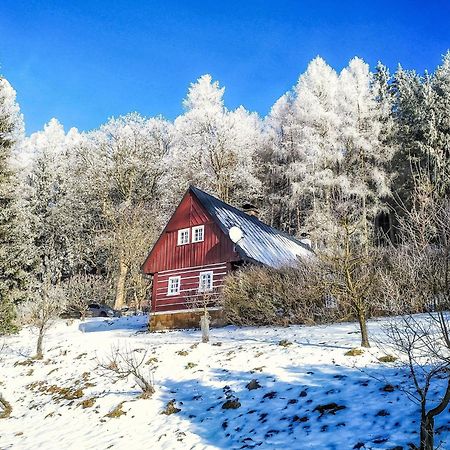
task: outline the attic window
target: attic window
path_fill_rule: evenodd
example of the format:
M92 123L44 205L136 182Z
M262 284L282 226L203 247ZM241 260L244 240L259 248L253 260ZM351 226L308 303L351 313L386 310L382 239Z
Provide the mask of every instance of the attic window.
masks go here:
M193 243L198 242L200 242L204 240L204 225L200 225L202 226L196 226L192 228L192 241Z
M180 292L180 284L181 278L180 276L177 276L173 277L169 277L168 282L168 288L167 295L178 295Z
M178 232L178 244L176 245L184 245L189 243L189 235L190 229L188 228L184 229L180 229Z

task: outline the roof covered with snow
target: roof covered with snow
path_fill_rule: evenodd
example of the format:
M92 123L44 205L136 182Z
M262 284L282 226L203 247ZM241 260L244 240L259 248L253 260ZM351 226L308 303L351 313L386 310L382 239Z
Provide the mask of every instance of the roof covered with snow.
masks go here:
M236 250L243 260L260 263L272 267L291 266L296 264L300 257L312 255L310 247L291 236L272 227L264 223L254 216L247 214L243 211L231 206L199 189L191 186L190 189L202 205L222 230L227 236L231 227L235 226L241 229L243 236L241 240L236 243Z

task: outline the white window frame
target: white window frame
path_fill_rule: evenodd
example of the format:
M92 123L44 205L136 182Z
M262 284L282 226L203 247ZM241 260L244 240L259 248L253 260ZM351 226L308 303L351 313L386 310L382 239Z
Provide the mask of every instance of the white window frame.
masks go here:
M214 272L212 271L206 271L204 272L200 272L199 277L199 281L198 292L209 292L213 290L213 276ZM210 286L206 287L204 287L202 281L202 277L207 277L205 276L210 276Z
M177 245L184 245L189 244L190 240L190 228L186 228L178 230L178 234ZM187 241L183 241L183 237L185 234L186 232L187 234Z
M334 296L330 294L326 294L325 299L325 307L328 309L337 309L338 307L338 299Z
M204 240L204 225L202 225L198 226L192 227L192 242L194 243L199 242L203 242ZM201 229L201 239L197 239L196 236L196 231L200 231Z
M170 296L180 295L181 280L181 276L174 276L168 278L168 282L167 295ZM176 287L174 291L173 287L173 283L176 283Z

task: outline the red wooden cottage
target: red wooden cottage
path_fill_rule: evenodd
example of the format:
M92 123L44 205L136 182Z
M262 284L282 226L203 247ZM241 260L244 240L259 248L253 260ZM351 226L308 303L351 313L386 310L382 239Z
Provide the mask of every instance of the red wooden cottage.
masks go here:
M208 297L208 301L219 295L226 275L235 268L245 263L277 267L296 264L298 257L309 255L311 251L309 245L273 228L262 222L254 215L231 206L195 187L189 187L177 208L143 264L143 272L153 276L153 283L151 301L151 329L172 328L181 328L198 325L199 312L197 299ZM213 320L221 316L218 308L209 308Z

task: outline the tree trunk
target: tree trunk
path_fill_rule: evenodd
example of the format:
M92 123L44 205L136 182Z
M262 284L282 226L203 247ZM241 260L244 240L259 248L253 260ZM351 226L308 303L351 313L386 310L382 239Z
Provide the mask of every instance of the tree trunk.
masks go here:
M8 418L10 415L12 411L12 408L9 402L5 399L1 393L0 394L0 419L3 418Z
M204 343L208 343L209 341L209 332L210 318L208 313L205 308L205 310L204 315L201 317L200 322L200 326L202 333L202 342Z
M450 401L450 378L447 378L447 386L445 394L440 403L434 408L426 412L426 401L422 401L421 408L421 436L420 450L434 450L434 418L443 412L447 407Z
M360 310L359 312L358 310L358 320L360 328L361 336L361 346L363 347L370 348L369 338L368 334L367 323L366 319L365 312Z
M125 304L125 287L126 279L128 271L128 266L121 261L119 267L119 273L117 281L116 290L116 295L114 307L116 310L120 310Z
M434 450L434 417L427 414L422 409L421 420L420 443L420 450Z
M39 334L38 336L36 350L36 354L35 359L43 359L43 340L44 334L42 330L39 330Z
M364 195L362 199L362 215L363 227L364 241L364 245L366 256L369 254L369 236L367 219L366 200L366 196Z

